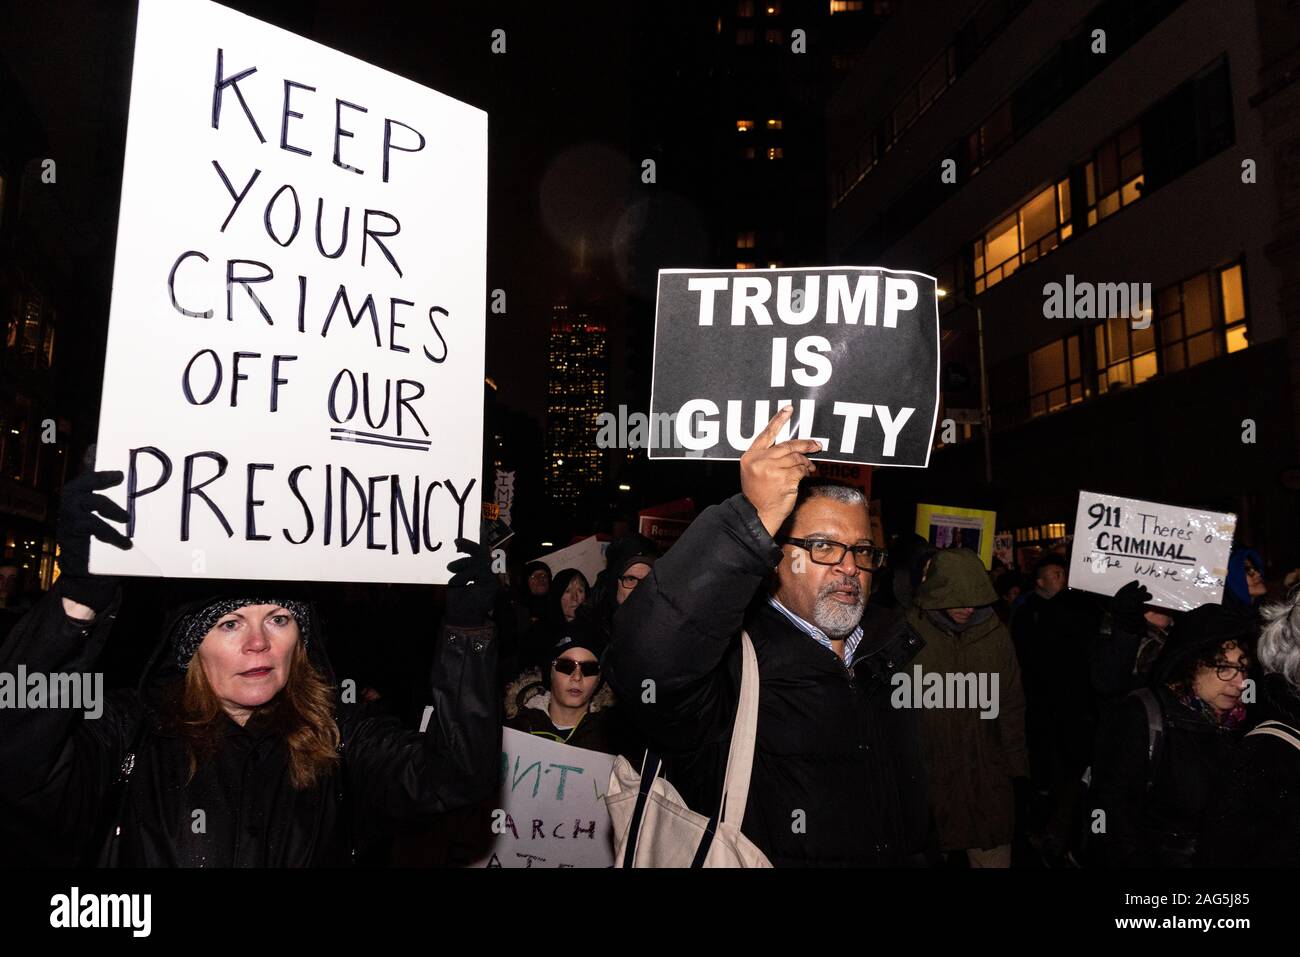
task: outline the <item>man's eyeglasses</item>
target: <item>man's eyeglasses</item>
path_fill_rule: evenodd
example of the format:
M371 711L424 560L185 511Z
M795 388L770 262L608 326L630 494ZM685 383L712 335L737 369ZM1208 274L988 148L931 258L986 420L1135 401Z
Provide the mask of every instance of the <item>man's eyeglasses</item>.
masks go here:
M835 565L844 558L846 551L852 550L855 563L859 569L871 571L881 569L886 563L887 553L885 549L872 545L858 545L850 546L844 543L821 539L809 539L784 536L777 540L779 544L791 544L805 549L814 563L824 565Z
M572 659L562 658L553 659L552 665L557 672L564 675L572 675L576 669L581 669L582 676L586 678L598 676L600 672L600 665L598 661L585 661L579 662Z
M624 588L631 589L635 588L644 578L629 574L619 576L618 581Z
M1230 681L1235 679L1239 675L1245 678L1248 672L1248 665L1242 664L1231 664L1224 662L1215 662L1215 668L1217 677L1223 681Z

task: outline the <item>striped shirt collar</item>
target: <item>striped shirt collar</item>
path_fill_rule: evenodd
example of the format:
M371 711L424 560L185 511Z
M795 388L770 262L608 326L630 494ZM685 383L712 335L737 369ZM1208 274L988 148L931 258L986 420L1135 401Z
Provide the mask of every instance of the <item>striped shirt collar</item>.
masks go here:
M829 650L834 651L830 637L823 631L786 608L774 595L768 594L768 603L778 611L800 630L814 639ZM844 638L844 647L843 660L846 666L851 666L855 652L863 636L863 630L860 623L852 632Z

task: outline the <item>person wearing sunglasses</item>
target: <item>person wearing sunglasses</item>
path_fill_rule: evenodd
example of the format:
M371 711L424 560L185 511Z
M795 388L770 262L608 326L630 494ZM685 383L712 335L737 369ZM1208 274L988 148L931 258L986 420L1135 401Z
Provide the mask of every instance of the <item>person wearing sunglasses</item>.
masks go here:
M1104 811L1105 832L1097 833L1093 853L1099 863L1112 867L1191 867L1217 781L1229 765L1247 724L1245 693L1257 626L1250 615L1218 605L1203 605L1185 614L1170 636L1154 668L1152 684L1144 703L1142 690L1128 695L1105 716L1095 751L1089 809Z
M566 633L550 650L549 659L539 678L535 671L527 681L517 683L507 691L507 727L573 746L606 753L616 753L614 746L617 735L612 726L613 694L602 680L599 656L605 644L585 621L578 620L566 629Z
M929 818L915 712L891 707L891 677L909 667L921 641L896 612L870 601L873 574L887 561L883 543L873 540L866 496L856 486L808 480L817 469L809 457L822 449L817 439L781 439L793 411L787 406L760 430L739 463L740 493L705 510L635 586L613 617L614 637L603 664L623 710L663 761L667 778L692 810L711 815L717 808L739 703L744 632L755 647L758 669L759 713L743 833L776 866L899 866L922 862L929 847Z

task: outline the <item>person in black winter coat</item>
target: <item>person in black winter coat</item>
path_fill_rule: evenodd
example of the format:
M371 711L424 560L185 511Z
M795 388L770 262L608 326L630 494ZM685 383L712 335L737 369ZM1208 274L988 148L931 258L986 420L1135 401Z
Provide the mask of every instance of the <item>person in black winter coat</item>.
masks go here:
M0 802L67 845L80 863L131 866L299 866L348 864L367 850L362 841L382 826L421 821L495 793L500 767L500 726L492 625L486 618L496 583L486 551L459 539L472 556L455 562L445 624L426 639L438 641L432 691L434 718L423 735L338 693L315 608L298 585L236 581L176 610L139 688L111 694L97 719L70 708L0 709ZM87 574L90 535L125 549L132 542L96 515L123 522L127 513L99 492L121 482L121 473L94 473L67 484L60 513L61 578L0 649L0 672L71 673L94 671L109 639L121 600L116 580Z
M915 710L891 707L891 677L908 668L921 643L898 614L867 603L870 573L883 562L883 550L871 542L867 503L857 488L828 485L805 489L800 500L800 482L814 470L805 454L820 449L815 440L774 441L791 414L787 406L762 430L741 460L741 493L704 511L642 581L614 616L614 639L606 657L606 675L630 717L664 760L668 778L692 809L711 816L718 806L739 695L743 628L755 646L760 682L756 741L750 790L741 830L776 866L888 866L916 862L933 846Z
M1109 711L1099 734L1092 774L1092 808L1104 811L1104 830L1095 836L1099 862L1110 867L1182 867L1191 866L1215 782L1228 766L1247 717L1242 700L1254 631L1253 619L1218 605L1205 605L1186 613L1155 666L1153 686L1155 730L1140 691L1132 693Z
M1258 725L1243 738L1233 762L1226 769L1207 814L1196 861L1201 866L1300 867L1300 593L1293 591L1286 601L1265 606L1261 614L1265 623L1259 640L1257 655L1265 673L1260 685Z
M1121 587L1109 601L1092 648L1091 665L1092 685L1100 701L1109 704L1134 690L1148 685L1156 661L1162 652L1174 623L1174 617L1168 610L1150 605L1151 594L1137 579Z

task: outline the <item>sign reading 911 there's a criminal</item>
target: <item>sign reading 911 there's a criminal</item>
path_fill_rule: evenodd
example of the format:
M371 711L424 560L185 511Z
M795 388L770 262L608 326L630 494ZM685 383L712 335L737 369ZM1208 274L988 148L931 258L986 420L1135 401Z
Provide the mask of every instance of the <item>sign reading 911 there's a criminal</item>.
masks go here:
M927 467L938 408L939 363L936 279L920 273L875 267L834 267L751 270L659 270L651 406L652 433L672 437L650 445L650 458L738 460L777 410L791 404L795 411L777 439L808 438L820 440L824 450L815 460L915 467Z
M1182 611L1222 601L1237 516L1085 491L1080 490L1069 572L1069 587L1111 596L1135 578L1149 590L1154 605Z
M94 541L90 569L107 574L443 583L460 534L475 536L479 518L486 264L487 114L426 87L206 0L140 0L96 467L125 472L125 484L111 492L128 511L129 552Z

